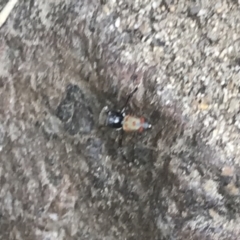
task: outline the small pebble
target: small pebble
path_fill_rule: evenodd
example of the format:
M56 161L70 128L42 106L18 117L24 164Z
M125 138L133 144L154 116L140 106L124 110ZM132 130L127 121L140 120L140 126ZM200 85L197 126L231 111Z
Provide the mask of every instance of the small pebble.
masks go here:
M120 17L118 17L115 22L115 27L118 28L120 27L120 21L121 23Z

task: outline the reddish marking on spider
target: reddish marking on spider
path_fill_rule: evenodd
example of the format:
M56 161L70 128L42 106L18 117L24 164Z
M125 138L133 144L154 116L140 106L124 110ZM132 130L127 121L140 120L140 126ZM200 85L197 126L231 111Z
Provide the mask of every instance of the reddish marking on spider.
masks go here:
M139 129L140 134L142 131L143 133L144 128L142 126L145 121L145 120L142 116L140 119L141 127Z

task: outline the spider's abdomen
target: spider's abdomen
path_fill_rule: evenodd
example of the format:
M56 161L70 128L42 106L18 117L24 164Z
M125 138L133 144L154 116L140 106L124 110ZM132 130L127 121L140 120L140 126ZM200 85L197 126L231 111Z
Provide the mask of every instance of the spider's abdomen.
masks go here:
M124 117L123 124L123 130L127 132L136 131L142 132L144 129L148 129L151 128L151 125L146 122L144 118L139 118L128 115Z

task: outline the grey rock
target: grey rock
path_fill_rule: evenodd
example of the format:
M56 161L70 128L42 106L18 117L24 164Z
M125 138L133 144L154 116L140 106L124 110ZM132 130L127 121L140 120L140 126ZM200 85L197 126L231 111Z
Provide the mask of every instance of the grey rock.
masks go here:
M201 9L202 8L198 5L194 5L190 7L189 8L189 14L192 16L197 15Z
M239 239L239 217L240 213L239 192L240 159L239 76L239 41L240 17L238 5L225 1L212 5L211 1L204 2L201 6L185 1L158 1L154 0L124 1L58 1L19 1L5 24L0 30L0 206L0 239L78 239L83 240L152 239ZM107 105L114 109L121 109L129 92L136 86L140 87L128 105L127 114L146 118L153 126L151 130L140 133L123 133L98 127L98 116L102 108Z
M87 105L87 100L84 95L84 94L78 86L71 84L67 86L66 93L66 97L65 97L57 108L56 112L56 116L62 121L64 122L64 126L66 130L70 133L68 134L74 135L78 133L87 134L85 133L90 133L93 127L94 123L93 118L93 114L90 106Z

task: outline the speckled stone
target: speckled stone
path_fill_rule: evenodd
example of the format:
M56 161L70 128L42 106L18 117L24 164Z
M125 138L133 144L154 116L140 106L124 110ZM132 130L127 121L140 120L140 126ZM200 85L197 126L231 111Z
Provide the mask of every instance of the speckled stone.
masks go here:
M240 204L239 196L240 154L239 80L240 24L239 4L235 1L204 2L199 5L184 1L137 0L133 1L76 1L19 1L0 31L0 239L53 240L77 239L84 240L194 239L239 240ZM141 133L123 134L98 125L98 116L102 108L107 105L114 109L121 109L129 92L136 87L140 87L127 107L127 113L138 116L144 116L153 126L152 130ZM1 9L7 1L1 1Z

